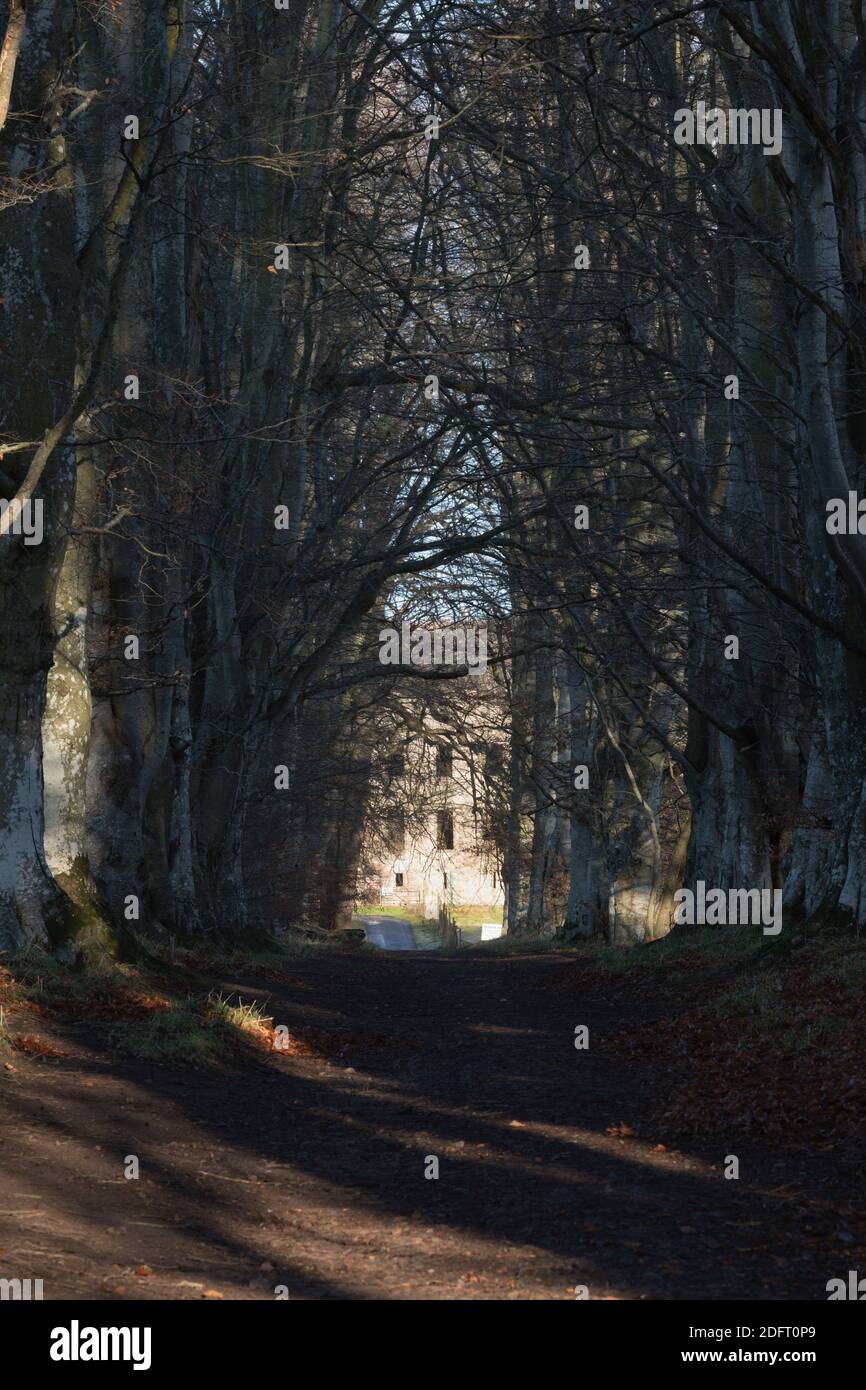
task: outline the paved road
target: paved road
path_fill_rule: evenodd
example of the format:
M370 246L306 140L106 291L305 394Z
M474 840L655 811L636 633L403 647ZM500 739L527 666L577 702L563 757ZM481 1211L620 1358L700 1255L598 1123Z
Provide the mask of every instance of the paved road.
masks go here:
M358 919L364 926L368 942L385 950L417 950L413 929L409 921L386 916L366 916Z

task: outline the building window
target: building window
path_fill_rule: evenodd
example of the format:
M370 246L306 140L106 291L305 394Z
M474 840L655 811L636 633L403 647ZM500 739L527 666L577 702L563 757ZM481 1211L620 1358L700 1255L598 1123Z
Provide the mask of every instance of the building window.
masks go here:
M446 889L448 888L448 873L443 871L443 888Z
M488 776L492 777L496 777L501 774L503 767L503 758L504 750L501 744L495 743L487 746L485 754L485 771Z
M437 749L436 774L440 778L450 778L452 774L453 761L452 750L449 746L442 744L438 744Z
M395 881L396 887L402 887L404 884L404 874L399 872L395 874Z
M441 849L454 849L454 838L453 817L450 811L439 811L437 815L437 846Z

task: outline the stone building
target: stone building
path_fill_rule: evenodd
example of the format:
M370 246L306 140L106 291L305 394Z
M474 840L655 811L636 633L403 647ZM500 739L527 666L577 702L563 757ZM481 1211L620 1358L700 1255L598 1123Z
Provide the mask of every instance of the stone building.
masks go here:
M394 826L386 836L368 836L363 900L367 903L400 906L429 918L436 917L441 906L503 908L504 896L497 853L490 833L484 788L484 768L502 757L502 744L462 743L448 728L429 718L421 735L409 741L404 754L392 761L392 780L395 803L406 809L394 812Z

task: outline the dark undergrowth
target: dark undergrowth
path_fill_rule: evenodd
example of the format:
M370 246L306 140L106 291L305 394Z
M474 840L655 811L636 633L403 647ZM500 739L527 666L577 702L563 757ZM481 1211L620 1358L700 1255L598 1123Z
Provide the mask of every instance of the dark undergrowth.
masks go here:
M583 951L587 965L598 977L647 1000L647 1022L612 1035L609 1043L625 1055L649 1060L664 1072L656 1118L674 1131L696 1135L720 1131L746 1133L828 1151L850 1146L853 1156L866 1143L866 1075L862 1064L866 1047L866 942L841 932L803 929L785 943L756 944L754 927L727 929L696 928L675 932L665 940L632 950Z

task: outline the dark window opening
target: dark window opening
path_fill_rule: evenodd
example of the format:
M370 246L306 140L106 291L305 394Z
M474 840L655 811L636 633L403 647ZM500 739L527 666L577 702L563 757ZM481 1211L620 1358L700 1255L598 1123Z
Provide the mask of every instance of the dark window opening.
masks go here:
M454 845L453 815L447 811L437 812L437 844L439 849L453 849Z
M502 744L492 744L487 747L485 755L485 770L490 775L497 775L502 772L504 750Z
M451 777L452 773L453 762L452 749L446 745L439 744L437 748L437 762L436 766L437 776L441 778Z
M395 873L395 881L396 887L402 887L404 883L404 877L403 873Z

